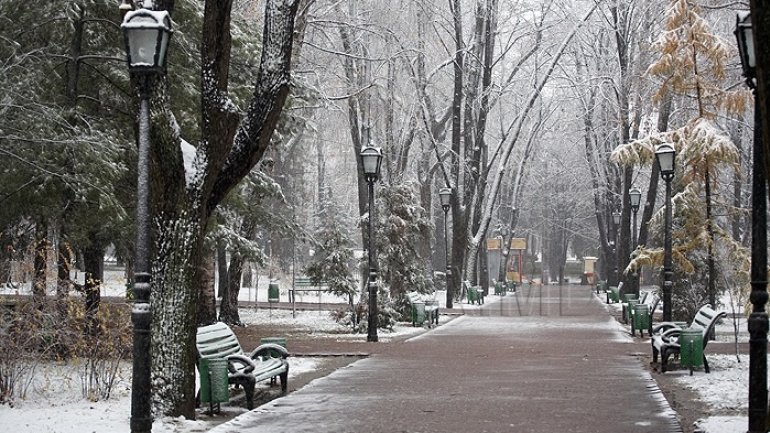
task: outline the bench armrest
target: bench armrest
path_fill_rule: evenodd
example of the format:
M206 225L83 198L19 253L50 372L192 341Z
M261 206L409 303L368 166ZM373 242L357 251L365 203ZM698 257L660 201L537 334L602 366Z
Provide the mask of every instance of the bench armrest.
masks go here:
M228 364L228 369L231 374L238 373L251 373L256 367L256 366L251 359L244 355L238 354L235 354L227 356Z
M278 344L272 343L267 343L259 346L250 353L249 356L252 359L271 357L271 353L274 351L279 353L283 359L289 357L290 355L286 348Z
M677 329L681 330L683 328L680 323L670 322L661 322L653 327L652 334L660 334L665 332L670 329Z

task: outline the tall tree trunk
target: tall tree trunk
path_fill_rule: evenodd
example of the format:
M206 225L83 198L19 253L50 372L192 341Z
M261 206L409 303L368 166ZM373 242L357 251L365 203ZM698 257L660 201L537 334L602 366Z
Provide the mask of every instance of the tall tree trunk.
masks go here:
M178 129L168 107L168 91L166 79L159 79L150 100L151 182L153 226L152 280L151 369L153 411L158 416L184 416L189 419L195 418L195 341L201 283L206 278L203 269L205 232L211 215L224 198L259 162L269 145L289 93L294 21L299 0L266 0L262 49L251 101L244 113L234 109L227 92L231 49L230 26L231 0L205 0L201 50L202 107L201 138L191 165L197 175L187 182ZM173 9L174 0L158 0L154 5L161 10Z
M216 279L217 273L218 254L215 250L214 252L207 252L202 263L199 264L200 289L198 307L198 325L202 326L215 323L217 319L216 304L216 287L217 283ZM220 282L220 290L222 290L221 281Z
M50 246L50 243L46 237L43 237L37 242L34 255L32 290L33 302L40 304L43 302L46 296L46 285L47 263L47 253ZM39 232L44 233L44 231Z
M225 244L221 241L218 241L216 248L217 272L217 284L218 288L217 293L217 297L221 299L225 296L223 292L227 290L228 284L228 274L227 251Z
M649 236L649 229L648 225L653 215L655 206L660 175L659 167L657 163L653 163L646 197L644 202L644 206L639 228L638 244L642 246L647 244ZM660 104L657 125L657 130L661 132L667 131L672 104L673 96L669 93L664 96Z
M91 236L91 241L89 246L83 249L85 282L83 288L85 296L86 322L86 332L91 335L97 334L99 325L97 315L101 300L101 286L104 276L104 258L105 248Z
M239 318L238 305L238 298L241 286L241 281L243 274L243 257L238 253L234 251L231 255L225 290L220 292L222 296L221 295L219 320L227 324L241 326L243 325Z

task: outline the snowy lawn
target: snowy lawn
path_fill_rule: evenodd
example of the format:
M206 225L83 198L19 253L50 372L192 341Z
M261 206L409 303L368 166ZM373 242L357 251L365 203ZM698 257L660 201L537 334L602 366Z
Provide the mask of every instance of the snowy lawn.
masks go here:
M129 433L131 366L129 362L120 363L118 375L109 400L92 402L83 397L82 386L83 370L81 364L45 363L38 366L27 390L26 398L15 401L13 407L0 404L0 432L27 433ZM328 311L298 311L294 319L290 310L271 310L263 309L240 309L241 320L248 324L282 324L305 329L319 337L333 334L335 338L366 341L366 335L343 333L346 329L332 320ZM190 421L183 419L157 419L153 425L153 433L171 433L204 432L214 427L222 418L205 416L203 408L198 411L198 420ZM317 369L322 360L315 358L291 357L290 361L289 378ZM411 335L423 331L408 324L398 324L392 332L380 331L381 342L397 337ZM222 405L222 411L231 417L247 411L243 407ZM267 386L265 381L257 386Z
M692 377L688 372L677 372L676 381L687 388L691 389L699 395L701 401L705 402L715 415L697 421L695 426L705 433L743 433L747 431L748 425L748 419L747 415L748 405L749 359L748 355L740 355L740 363L734 355L708 355L711 373L696 372Z

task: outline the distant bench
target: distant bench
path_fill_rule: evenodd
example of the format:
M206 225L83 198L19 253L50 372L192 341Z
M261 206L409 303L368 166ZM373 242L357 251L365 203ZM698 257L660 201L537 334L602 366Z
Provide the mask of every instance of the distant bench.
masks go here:
M321 287L325 286L329 286L327 282L322 280L317 284L309 277L304 276L302 277L296 277L292 288L290 292L291 300L290 298L291 303L296 301L295 296L295 291L310 292L319 292L319 304L320 302L320 296L321 292L327 290Z
M480 305L484 303L484 293L480 286L472 286L469 281L463 281L466 291L467 301L471 304L476 304Z
M434 323L438 326L439 310L438 302L432 297L420 294L416 292L406 292L405 298L410 302L410 314L413 327L414 326L421 325L427 320L429 328Z

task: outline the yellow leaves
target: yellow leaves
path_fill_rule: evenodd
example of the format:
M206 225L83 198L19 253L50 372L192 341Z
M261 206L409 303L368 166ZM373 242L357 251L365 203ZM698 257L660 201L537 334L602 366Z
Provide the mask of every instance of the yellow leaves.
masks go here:
M666 91L697 98L703 115L714 116L716 110L722 108L724 92L720 84L726 77L725 67L730 55L732 45L726 43L714 33L706 20L702 18L700 9L696 3L688 0L673 0L666 14L665 30L652 45L653 50L659 52L659 57L647 69L647 74L664 78L664 82L652 99L657 102Z

